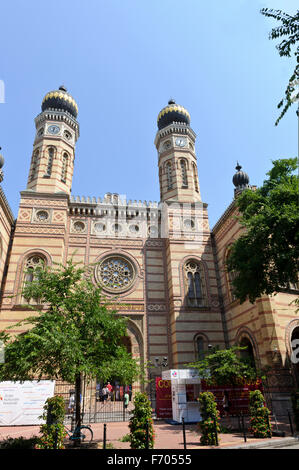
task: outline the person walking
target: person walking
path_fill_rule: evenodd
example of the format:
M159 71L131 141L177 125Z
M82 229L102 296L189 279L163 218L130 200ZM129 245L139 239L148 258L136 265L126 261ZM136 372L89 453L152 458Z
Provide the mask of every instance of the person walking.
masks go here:
M223 411L224 411L224 415L228 420L228 428L229 428L233 427L231 425L230 413L231 409L231 403L229 399L229 396L228 391L225 390L224 393L222 401Z

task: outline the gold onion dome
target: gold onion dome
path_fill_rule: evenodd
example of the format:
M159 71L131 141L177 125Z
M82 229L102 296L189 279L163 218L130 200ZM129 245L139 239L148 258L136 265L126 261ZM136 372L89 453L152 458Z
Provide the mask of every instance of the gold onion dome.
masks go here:
M76 102L73 97L69 94L64 86L60 86L58 90L52 91L47 93L44 98L42 102L42 111L53 109L59 110L66 111L71 114L76 119L78 112L78 107Z
M172 99L168 101L168 105L161 110L158 116L157 121L158 129L160 130L165 127L174 122L185 123L186 125L190 125L190 115L188 111L182 106L175 103L176 102Z

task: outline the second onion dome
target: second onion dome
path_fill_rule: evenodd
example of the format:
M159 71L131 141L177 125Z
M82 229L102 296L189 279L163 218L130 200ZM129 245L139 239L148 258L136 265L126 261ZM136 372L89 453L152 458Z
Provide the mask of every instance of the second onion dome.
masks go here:
M241 170L241 164L240 166L238 162L237 163L236 169L237 171L234 175L232 180L234 185L236 188L237 189L244 189L248 187L249 187L249 177L247 173Z
M190 115L188 111L182 106L175 103L176 102L172 99L168 101L168 105L161 110L158 116L157 121L158 129L160 130L173 123L174 122L180 123L184 123L189 126L190 124Z

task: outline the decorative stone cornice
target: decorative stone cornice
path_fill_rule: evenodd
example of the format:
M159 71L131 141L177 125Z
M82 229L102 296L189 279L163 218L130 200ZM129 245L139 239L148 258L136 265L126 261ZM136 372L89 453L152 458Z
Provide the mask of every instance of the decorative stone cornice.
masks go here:
M214 233L218 231L223 223L232 215L232 213L236 207L236 200L233 200L230 204L225 211L218 220L214 226L212 230L212 233Z
M14 218L13 214L8 202L1 185L0 186L0 204L3 209L8 220L11 225L13 224L15 219Z
M156 147L157 147L159 140L164 137L171 134L175 133L188 135L194 143L196 138L196 134L192 129L191 127L184 123L173 122L173 123L162 129L157 132L154 143Z
M62 121L69 125L72 129L74 129L76 137L76 141L78 139L80 134L79 129L79 124L74 118L71 114L66 111L63 111L54 109L50 109L40 113L35 119L35 123L36 129L46 121L48 120L55 121Z

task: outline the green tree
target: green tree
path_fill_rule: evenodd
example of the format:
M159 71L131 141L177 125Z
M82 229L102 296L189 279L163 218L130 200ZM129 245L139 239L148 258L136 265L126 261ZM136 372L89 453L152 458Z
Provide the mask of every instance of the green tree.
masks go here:
M215 397L212 392L202 392L199 396L198 400L200 405L200 409L202 417L202 421L198 422L199 428L202 434L200 440L200 444L205 446L210 445L216 445L217 441L216 430L218 434L220 431L220 427L219 422L220 414L217 409L217 405ZM218 440L219 443L219 437Z
M38 299L39 305L30 306L36 313L11 327L21 326L29 329L25 333L14 336L7 331L0 334L0 338L5 344L5 363L0 366L0 380L20 381L38 379L61 379L75 384L76 398L76 424L81 425L80 393L83 374L88 379L100 378L105 381L114 376L122 379L127 383L132 383L139 373L139 366L122 344L122 339L126 334L126 318L116 315L115 311L110 310L100 288L94 285L87 269L74 265L71 259L65 266L35 268L33 282L26 283L23 292L24 299Z
M145 394L138 392L134 399L134 409L131 416L129 424L130 434L130 445L132 449L147 449L147 431L148 433L148 448L151 449L154 447L154 442L155 436L153 423L152 416L152 412L151 405L148 398Z
M247 348L245 347L234 346L225 350L215 349L208 354L201 360L188 364L188 366L197 369L199 376L209 384L224 385L229 385L227 384L236 385L244 381L255 381L256 379L261 377L261 372L257 371L254 365L250 359L243 357L239 353Z
M280 56L284 56L291 57L292 51L292 47L299 42L299 9L294 16L289 15L282 11L264 8L260 12L265 16L273 18L281 22L281 25L271 30L269 37L271 39L283 38L283 40L276 46ZM289 82L285 91L285 97L280 102L277 107L280 108L284 107L275 123L276 126L292 104L292 97L294 98L293 94L295 90L294 83L295 80L299 79L299 45L297 45L294 55L296 59L296 65L292 74L289 80ZM297 96L299 99L299 92Z
M227 269L234 274L232 283L235 296L243 303L248 297L252 303L264 294L271 294L298 282L299 261L299 222L298 199L298 175L293 174L298 167L297 158L292 159L282 159L273 161L273 168L267 173L268 179L264 181L263 186L254 191L246 190L237 198L237 206L241 214L239 221L246 230L233 244L227 262Z
M255 438L261 438L272 437L272 430L270 420L270 412L268 408L264 406L265 400L263 395L260 390L249 391L250 406L249 404L250 420L250 429L253 434Z

